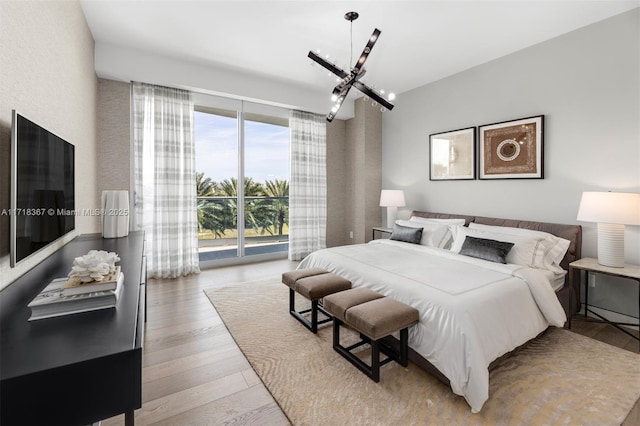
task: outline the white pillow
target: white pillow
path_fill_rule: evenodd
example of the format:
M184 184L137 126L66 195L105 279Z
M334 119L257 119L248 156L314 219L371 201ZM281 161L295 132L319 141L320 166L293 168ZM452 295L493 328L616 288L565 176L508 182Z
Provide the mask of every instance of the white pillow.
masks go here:
M429 218L420 217L416 216L412 216L409 220L413 222L425 224L447 225L448 229L446 234L441 244L440 243L440 248L449 249L450 246L455 236L455 232L457 227L461 227L465 225L465 219L461 219L455 218L451 219Z
M456 219L458 218L451 219L429 218L420 217L416 216L413 216L408 220L412 221L426 223L444 224L449 225L465 225L465 219Z
M422 237L419 245L423 245L432 247L443 248L443 244L447 242L449 237L448 235L449 231L447 226L430 223L422 223L414 221L400 220L396 220L395 224L415 228L422 228L423 230Z
M570 245L570 241L546 232L522 228L507 227L470 223L469 227L475 229L513 235L528 236L536 238L542 238L543 240L536 255L536 267L553 271L559 273L565 271L559 266Z
M502 234L495 232L487 231L471 228L462 227L458 229L451 248L451 252L459 253L466 237L468 236L485 239L495 240L505 242L513 243L514 245L508 253L505 259L507 263L520 265L530 267L535 267L536 255L543 239L539 237L534 237L519 235Z

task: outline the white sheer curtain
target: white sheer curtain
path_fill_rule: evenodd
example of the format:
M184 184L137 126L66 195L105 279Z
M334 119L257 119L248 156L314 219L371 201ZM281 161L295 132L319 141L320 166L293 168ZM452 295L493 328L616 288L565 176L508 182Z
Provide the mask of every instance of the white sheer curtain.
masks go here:
M324 116L292 110L290 118L291 179L289 197L289 260L300 260L312 252L326 247L326 194L327 190L326 179L326 121Z
M135 228L144 230L148 273L150 277L169 278L199 272L198 253L194 142L193 129L193 103L190 92L182 90L134 82L132 86L134 161L134 184Z

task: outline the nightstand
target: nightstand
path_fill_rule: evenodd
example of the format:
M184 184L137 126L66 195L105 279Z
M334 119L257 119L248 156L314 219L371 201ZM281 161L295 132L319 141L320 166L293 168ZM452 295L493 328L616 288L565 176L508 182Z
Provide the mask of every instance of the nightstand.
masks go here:
M392 232L392 228L382 227L373 227L372 230L372 239L384 239L382 238L388 239L390 236ZM378 235L378 238L376 238L376 235Z
M594 273L625 278L635 280L638 284L639 291L638 302L639 310L640 308L640 265L625 264L622 268L611 267L600 265L596 259L592 258L583 258L569 264L569 279L571 289L575 294L576 285L579 290L582 283L583 270L585 273L585 296L584 300L585 310L585 317L589 312L602 320L602 321L612 325L640 342L640 338L634 335L620 325L637 326L640 324L615 322L611 321L589 309L588 301L589 281L589 274ZM569 318L569 328L571 328L571 318ZM570 301L573 302L573 297Z

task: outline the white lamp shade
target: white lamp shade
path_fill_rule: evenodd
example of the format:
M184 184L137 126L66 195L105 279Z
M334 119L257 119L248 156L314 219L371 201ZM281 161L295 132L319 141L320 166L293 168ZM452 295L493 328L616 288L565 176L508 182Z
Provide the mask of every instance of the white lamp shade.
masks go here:
M103 238L117 238L127 236L129 231L129 193L125 190L111 190L102 192L102 230Z
M405 207L405 198L403 190L381 190L380 203L380 207Z
M587 192L583 192L578 213L577 220L581 221L598 223L597 234L597 243L598 263L605 266L614 267L624 267L624 231L625 225L640 225L640 193Z
M591 192L583 192L577 217L578 221L615 224L636 225L640 225L640 193Z
M397 208L406 206L405 199L403 190L381 190L380 203L380 207L387 207L387 227L392 229L397 213Z

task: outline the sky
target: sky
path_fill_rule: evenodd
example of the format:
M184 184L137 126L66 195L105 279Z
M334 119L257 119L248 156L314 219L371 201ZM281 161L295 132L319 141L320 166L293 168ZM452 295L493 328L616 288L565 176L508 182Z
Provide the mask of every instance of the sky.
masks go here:
M237 177L238 164L237 155L237 119L225 117L194 111L194 124L196 151L196 172L203 172L215 182L219 182L232 177ZM245 176L250 177L256 182L263 183L267 180L289 180L289 129L285 127L245 120Z

